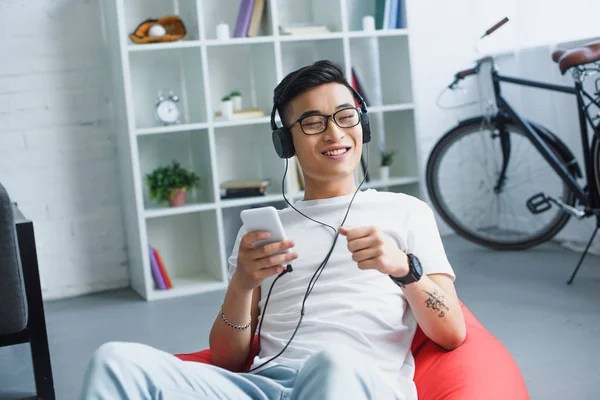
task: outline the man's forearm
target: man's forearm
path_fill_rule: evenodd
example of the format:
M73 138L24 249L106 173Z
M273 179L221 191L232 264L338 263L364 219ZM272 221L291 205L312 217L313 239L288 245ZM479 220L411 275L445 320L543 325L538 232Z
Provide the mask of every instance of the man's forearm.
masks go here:
M250 350L255 324L243 330L237 330L228 325L221 319L221 315L218 314L211 330L209 341L212 358L215 365L234 371L240 370L246 362ZM237 325L246 325L250 319L252 304L252 291L241 290L233 283L228 288L223 305L223 313L228 320Z
M448 294L431 279L425 275L417 282L407 285L403 290L418 323L425 334L436 343L449 351L461 345L466 335L466 331L463 314L458 299L454 296Z

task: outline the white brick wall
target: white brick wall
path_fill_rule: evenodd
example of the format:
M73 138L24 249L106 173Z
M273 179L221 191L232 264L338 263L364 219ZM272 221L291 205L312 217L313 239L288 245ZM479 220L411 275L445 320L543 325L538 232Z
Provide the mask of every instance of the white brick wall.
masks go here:
M127 287L129 282L115 139L110 116L111 85L108 60L102 37L99 0L0 0L0 147L0 180L28 218L34 221L44 299L62 298L110 288Z

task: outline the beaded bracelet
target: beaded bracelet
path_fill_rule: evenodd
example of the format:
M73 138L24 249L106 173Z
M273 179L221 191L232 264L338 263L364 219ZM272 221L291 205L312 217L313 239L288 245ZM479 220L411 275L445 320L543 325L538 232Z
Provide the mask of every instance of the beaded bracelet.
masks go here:
M239 331L244 330L250 327L252 321L251 317L246 325L238 325L233 323L226 318L223 313L223 306L221 306L220 313L221 320L226 324L234 329Z

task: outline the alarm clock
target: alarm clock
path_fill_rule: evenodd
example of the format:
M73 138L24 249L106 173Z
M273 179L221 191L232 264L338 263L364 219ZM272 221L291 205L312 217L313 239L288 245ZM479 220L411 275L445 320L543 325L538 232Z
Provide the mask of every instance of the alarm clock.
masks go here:
M165 125L169 125L178 124L180 120L181 113L179 105L179 97L173 94L170 90L165 96L164 92L159 92L157 97L156 104L156 115L158 119L161 123Z

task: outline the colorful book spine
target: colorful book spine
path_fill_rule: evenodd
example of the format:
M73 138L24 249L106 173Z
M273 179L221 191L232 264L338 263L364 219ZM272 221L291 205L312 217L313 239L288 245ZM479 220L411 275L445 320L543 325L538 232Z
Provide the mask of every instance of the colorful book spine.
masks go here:
M246 37L248 32L249 26L251 19L254 7L254 0L242 0L239 11L235 29L234 33L234 37Z
M173 287L169 276L159 253L155 248L154 251L154 255L157 261L161 274L166 285L167 289L171 289Z
M390 11L388 29L394 29L398 28L398 18L399 0L391 0L390 7Z
M163 290L167 289L166 283L163 278L157 261L154 254L153 248L149 244L149 253L151 268L152 275L158 289Z

